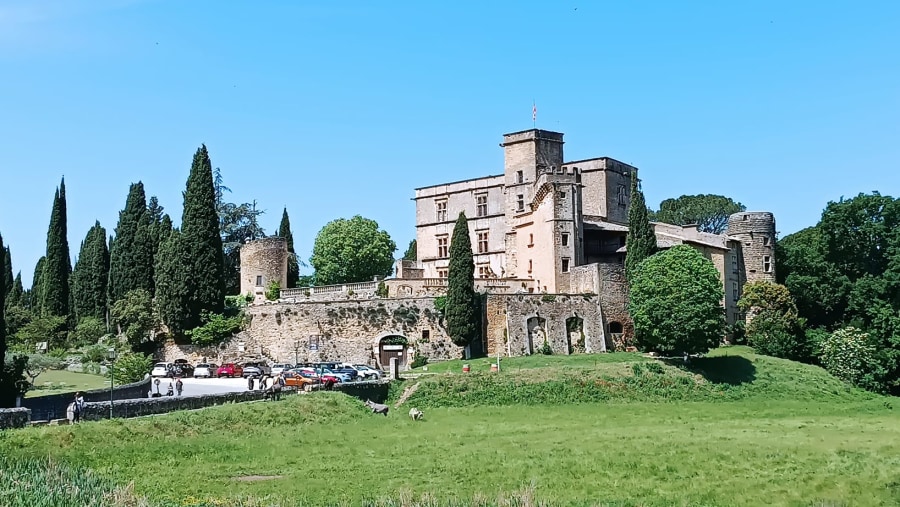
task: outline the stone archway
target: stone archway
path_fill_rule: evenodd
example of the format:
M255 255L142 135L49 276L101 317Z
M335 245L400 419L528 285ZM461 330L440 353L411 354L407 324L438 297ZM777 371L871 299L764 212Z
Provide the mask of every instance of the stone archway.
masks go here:
M543 347L544 343L548 343L548 338L546 332L546 319L536 316L534 316L527 319L526 324L527 333L526 348L526 353L530 355L540 348Z
M390 334L380 338L378 344L378 355L377 360L381 369L387 371L390 367L390 360L394 357L398 357L398 367L403 367L407 364L408 340L405 336L398 334Z
M586 352L586 339L584 331L584 320L576 315L567 319L566 320L566 339L569 354Z

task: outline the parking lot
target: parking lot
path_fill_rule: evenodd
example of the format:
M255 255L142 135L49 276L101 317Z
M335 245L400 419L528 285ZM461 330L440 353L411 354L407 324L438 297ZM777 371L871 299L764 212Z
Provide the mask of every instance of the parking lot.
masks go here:
M233 392L247 390L247 380L242 378L195 378L189 377L182 379L183 385L183 396L192 396ZM169 382L171 382L174 390L174 379L166 378L159 378L159 391L162 395L166 394ZM155 393L157 388L156 383L156 378L151 383L152 392Z

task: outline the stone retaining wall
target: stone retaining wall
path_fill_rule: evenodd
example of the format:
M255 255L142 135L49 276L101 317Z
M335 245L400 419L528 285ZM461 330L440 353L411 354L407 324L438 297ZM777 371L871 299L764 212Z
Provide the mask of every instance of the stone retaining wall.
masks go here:
M167 413L172 411L196 409L230 403L237 403L264 399L265 394L262 390L236 392L194 396L180 396L124 400L115 402L113 406L113 418L128 418ZM110 410L109 401L101 402L86 403L82 417L90 421L110 418ZM282 394L287 395L296 393L293 389L285 389Z
M9 409L0 409L0 430L14 428L22 428L28 425L31 418L31 410L27 408L11 408Z
M68 405L74 400L74 392L63 393L22 399L22 406L31 409L31 421L37 421L65 418ZM150 391L150 379L147 378L138 382L113 388L113 400L122 400L140 398L147 398ZM86 402L99 402L106 400L108 406L110 395L110 390L106 388L82 391Z
M353 382L338 384L334 385L334 390L338 391L350 396L360 399L361 401L370 400L377 403L382 403L386 401L388 397L390 388L391 380L387 379L380 380Z

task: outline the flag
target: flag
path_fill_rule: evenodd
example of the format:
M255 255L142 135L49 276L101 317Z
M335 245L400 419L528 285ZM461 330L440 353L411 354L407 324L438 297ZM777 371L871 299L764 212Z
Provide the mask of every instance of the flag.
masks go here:
M536 107L536 103L533 102L532 118L534 123L536 120L536 115L537 111Z

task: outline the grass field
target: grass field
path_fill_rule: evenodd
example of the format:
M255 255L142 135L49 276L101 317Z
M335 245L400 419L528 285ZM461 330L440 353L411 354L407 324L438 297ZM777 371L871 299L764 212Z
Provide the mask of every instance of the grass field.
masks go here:
M72 372L64 370L48 370L38 376L35 383L37 389L30 390L26 393L26 397L31 397L69 392L102 388L109 386L109 378L102 376L83 373Z
M652 367L638 356L603 356L596 369L587 358L524 358L494 383L481 383L488 375L437 375L410 381L421 383L407 404L385 417L371 415L357 400L333 392L291 397L280 402L234 405L135 420L88 423L73 427L44 427L0 433L0 457L51 457L77 469L88 469L121 488L133 482L133 492L161 505L361 505L382 500L384 505L437 505L437 500L457 499L455 505L496 505L500 494L513 505L662 505L741 505L858 506L900 504L900 420L896 401L845 387L819 368L763 357L735 347L686 371L671 365ZM565 390L561 398L548 395L524 405L510 403L509 386L545 385L547 390ZM404 415L411 403L426 409L425 421L414 423ZM475 400L474 406L460 406L459 397ZM251 476L272 476L267 480L240 480ZM569 402L578 396L597 402Z

